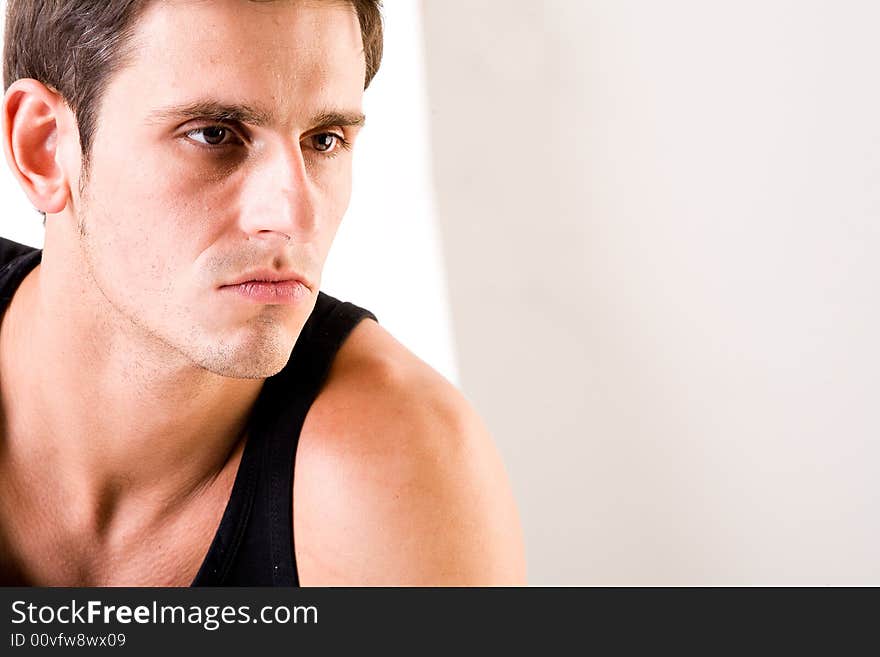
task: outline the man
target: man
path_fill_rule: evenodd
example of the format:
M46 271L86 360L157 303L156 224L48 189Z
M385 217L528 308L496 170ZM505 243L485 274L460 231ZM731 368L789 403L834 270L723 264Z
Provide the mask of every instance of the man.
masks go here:
M4 147L8 163L33 205L46 215L45 247L41 252L3 240L0 297L5 312L0 327L0 581L8 585L512 585L525 583L521 530L504 469L482 422L457 390L388 334L368 311L319 293L321 269L350 197L351 147L363 122L361 98L382 53L377 1L123 0L119 2L8 0L5 53Z

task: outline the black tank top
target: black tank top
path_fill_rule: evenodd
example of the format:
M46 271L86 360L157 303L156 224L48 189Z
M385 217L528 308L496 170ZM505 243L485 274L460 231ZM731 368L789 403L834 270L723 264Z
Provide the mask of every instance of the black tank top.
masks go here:
M369 311L319 292L314 310L305 324L286 366L277 375L267 378L247 421L247 437L230 496L219 526L192 586L297 586L299 582L295 560L292 512L293 473L297 442L308 410L323 385L337 351L355 326L364 318L378 319ZM24 278L41 261L42 251L0 237L0 317Z

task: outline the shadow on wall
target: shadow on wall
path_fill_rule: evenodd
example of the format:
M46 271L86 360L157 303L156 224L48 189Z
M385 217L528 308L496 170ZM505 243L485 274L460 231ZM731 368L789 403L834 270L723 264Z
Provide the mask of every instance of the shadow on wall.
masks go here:
M573 444L572 439L585 431L586 398L591 389L589 355L584 346L591 331L582 300L585 296L586 186L581 166L569 166L560 153L573 154L571 119L564 116L556 81L547 77L554 67L554 42L544 30L541 2L423 2L438 220L442 235L462 388L473 401L495 437L511 477L525 528L531 583L585 583L588 573L573 563L570 555L587 539L582 528L547 519L546 509L555 507L562 517L569 512L557 506L560 500L585 497L579 458L594 460L589 443ZM566 453L563 459L548 458L556 449Z

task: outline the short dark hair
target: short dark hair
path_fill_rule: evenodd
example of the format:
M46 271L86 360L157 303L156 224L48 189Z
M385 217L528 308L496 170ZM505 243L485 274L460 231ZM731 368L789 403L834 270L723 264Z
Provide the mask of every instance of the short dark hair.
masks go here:
M87 162L96 125L98 104L112 74L124 65L129 53L128 49L138 18L154 0L8 0L5 29L4 58L4 89L8 88L14 81L24 78L36 79L59 93L68 103L77 119L83 161ZM382 0L344 0L357 10L366 63L365 89L376 73L382 57L383 29L380 10Z

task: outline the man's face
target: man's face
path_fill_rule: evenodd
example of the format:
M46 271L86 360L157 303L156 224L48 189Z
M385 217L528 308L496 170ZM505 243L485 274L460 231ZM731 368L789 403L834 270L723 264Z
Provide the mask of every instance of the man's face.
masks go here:
M87 280L119 323L192 363L224 377L257 378L271 376L284 366L316 299L323 266L350 197L352 156L345 143L354 141L360 116L365 65L357 14L349 4L312 1L249 2L244 0L190 1L174 0L153 2L136 25L131 63L112 76L101 101L84 192L77 209ZM305 299L293 304L259 303L220 287L258 269L301 273L312 290Z

